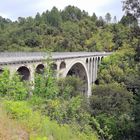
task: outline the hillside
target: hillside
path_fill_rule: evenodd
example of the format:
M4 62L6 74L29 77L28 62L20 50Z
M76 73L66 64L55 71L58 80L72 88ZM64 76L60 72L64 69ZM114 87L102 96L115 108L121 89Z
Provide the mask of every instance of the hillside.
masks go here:
M35 18L29 17L25 18L20 16L17 21L13 22L9 19L5 19L0 16L0 51L114 51L122 47L124 43L130 44L134 44L137 38L137 34L140 32L138 28L134 29L135 28L129 28L129 24L133 25L137 22L134 20L130 23L128 23L129 19L132 19L132 16L128 15L129 16L124 16L120 22L117 22L116 18L111 20L111 14L109 13L106 14L105 17L97 17L95 13L90 17L87 12L81 10L76 7L72 6L67 6L63 11L59 11L56 7L53 7L51 11L46 11L41 14L37 13ZM108 16L110 17L108 20ZM137 33L135 32L137 29Z

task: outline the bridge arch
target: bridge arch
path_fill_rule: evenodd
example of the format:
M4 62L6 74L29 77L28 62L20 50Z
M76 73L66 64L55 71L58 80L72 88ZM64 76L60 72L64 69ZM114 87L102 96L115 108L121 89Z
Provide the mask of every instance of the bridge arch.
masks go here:
M103 56L99 59L102 61L104 57Z
M55 71L57 70L57 64L56 63L52 63L51 65L51 69Z
M3 73L4 70L1 68L0 69L0 74Z
M81 61L74 61L76 62L72 62L69 66L64 73L64 75L62 76L67 77L69 75L73 76L74 74L77 78L78 76L82 81L83 79L84 85L85 86L83 86L81 91L85 94L87 94L89 96L91 93L90 94L91 88L89 77L89 74L86 67L86 64Z
M30 78L30 71L26 66L22 66L17 69L17 73L20 75L22 80L28 81Z
M42 74L44 73L45 66L43 64L39 64L39 66L38 64L35 71L37 72L35 73Z
M66 64L63 60L60 65L60 70L66 68Z

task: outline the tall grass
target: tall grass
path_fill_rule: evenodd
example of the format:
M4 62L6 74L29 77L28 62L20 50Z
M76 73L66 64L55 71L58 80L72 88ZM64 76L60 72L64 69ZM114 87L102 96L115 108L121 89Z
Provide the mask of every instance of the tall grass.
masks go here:
M3 103L3 107L6 112L7 113L9 118L17 122L18 122L24 131L23 132L25 131L29 137L30 140L98 140L96 134L92 133L93 134L86 134L78 132L74 132L70 126L66 125L60 125L55 121L50 120L49 117L41 115L42 114L38 111L33 111L29 105L26 101L4 101ZM0 135L2 132L1 131L0 129ZM9 140L13 140L11 139L6 139ZM3 116L2 113L1 116Z

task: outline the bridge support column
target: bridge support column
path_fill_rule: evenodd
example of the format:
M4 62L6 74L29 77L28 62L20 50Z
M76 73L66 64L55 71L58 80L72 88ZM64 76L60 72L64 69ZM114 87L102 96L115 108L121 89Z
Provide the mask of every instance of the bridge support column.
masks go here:
M95 82L97 78L98 65L98 57L96 57L95 64Z
M33 66L31 66L30 69L30 79L29 80L32 85L34 85L35 75L35 70Z
M89 73L90 70L90 59L88 59L88 66L87 69Z
M87 92L88 97L90 97L92 93L91 90L92 90L91 86L92 88L92 84L90 83L88 83L88 94Z
M60 62L57 62L57 66L56 77L59 78L60 76Z
M92 76L93 64L92 62L94 61L91 59L90 64L90 81L92 85Z
M94 59L93 64L94 64L93 71L93 84L95 82L96 76L96 58L94 56Z
M92 83L94 83L94 78L95 72L94 74L95 65L95 61L93 57L93 61L92 64L93 62L92 74Z

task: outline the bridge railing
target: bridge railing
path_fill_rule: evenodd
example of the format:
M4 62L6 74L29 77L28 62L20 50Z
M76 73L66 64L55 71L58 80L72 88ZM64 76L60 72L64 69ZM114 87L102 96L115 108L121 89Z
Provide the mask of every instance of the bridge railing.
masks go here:
M26 57L39 56L44 56L48 53L42 52L0 52L0 57L25 57L28 56Z

